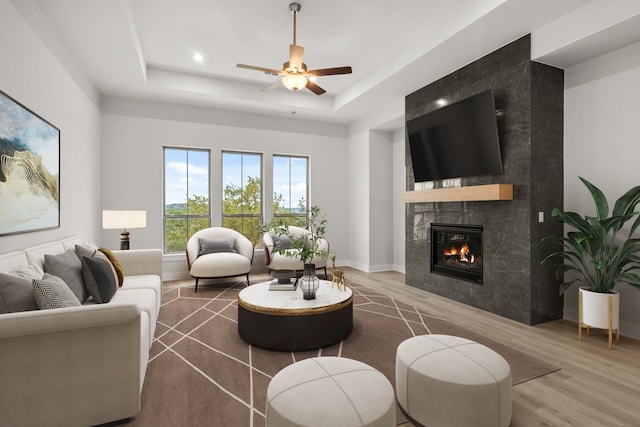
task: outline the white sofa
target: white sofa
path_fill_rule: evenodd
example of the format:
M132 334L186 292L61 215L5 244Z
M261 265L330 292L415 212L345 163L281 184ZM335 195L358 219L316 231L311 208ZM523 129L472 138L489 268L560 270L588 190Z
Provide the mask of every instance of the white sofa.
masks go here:
M290 270L303 271L303 264L299 256L296 256L297 249L286 249L290 256L274 251L274 239L269 232L265 232L262 239L262 243L264 251L265 263L269 271ZM315 265L316 271L323 268L325 277L327 276L327 258L319 257L315 257L309 262ZM291 235L296 237L305 234L309 234L309 231L303 228L295 226L288 226L288 230ZM318 250L324 250L328 255L330 246L326 239L320 239Z
M88 426L130 418L140 411L141 393L160 306L162 290L162 253L160 248L123 251L113 251L123 267L125 275L123 283L107 304L97 304L90 299L81 306L0 314L0 426ZM32 265L43 267L45 254L57 255L87 242L82 235L0 255L0 272L8 273Z

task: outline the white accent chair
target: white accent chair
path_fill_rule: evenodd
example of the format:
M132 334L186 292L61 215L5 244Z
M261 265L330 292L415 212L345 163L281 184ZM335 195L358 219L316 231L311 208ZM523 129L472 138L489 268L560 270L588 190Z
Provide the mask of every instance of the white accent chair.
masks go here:
M240 276L246 276L247 287L249 283L249 276L254 254L254 247L250 240L240 233L234 230L222 227L212 227L195 232L187 243L186 252L189 271L191 276L196 279L195 292L197 292L199 279L226 278Z
M265 263L270 273L273 271L287 270L302 271L304 266L299 256L288 256L283 253L279 253L274 250L274 237L267 232L264 232L262 240L262 244L264 249ZM316 270L324 269L325 279L327 276L327 258L315 257L309 262L315 265ZM288 226L289 233L293 236L299 236L303 234L309 234L310 232L303 228L295 226ZM320 240L319 249L325 251L328 255L330 246L327 240L323 238ZM292 253L297 252L297 249L286 249L287 252Z

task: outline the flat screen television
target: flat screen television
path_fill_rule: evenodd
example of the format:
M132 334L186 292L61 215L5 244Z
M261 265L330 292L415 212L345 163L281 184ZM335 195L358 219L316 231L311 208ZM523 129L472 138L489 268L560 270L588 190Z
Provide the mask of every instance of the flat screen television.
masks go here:
M499 174L503 172L497 127L495 108L492 90L490 89L478 94L443 107L408 121L406 125L413 167L415 182L419 182L491 174Z

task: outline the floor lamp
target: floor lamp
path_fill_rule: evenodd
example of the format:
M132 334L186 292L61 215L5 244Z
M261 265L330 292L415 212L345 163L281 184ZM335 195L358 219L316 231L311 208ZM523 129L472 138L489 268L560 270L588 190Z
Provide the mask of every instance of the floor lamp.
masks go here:
M146 210L103 210L102 215L102 225L103 229L118 229L123 230L120 234L120 250L129 250L130 243L128 230L138 228L146 228Z

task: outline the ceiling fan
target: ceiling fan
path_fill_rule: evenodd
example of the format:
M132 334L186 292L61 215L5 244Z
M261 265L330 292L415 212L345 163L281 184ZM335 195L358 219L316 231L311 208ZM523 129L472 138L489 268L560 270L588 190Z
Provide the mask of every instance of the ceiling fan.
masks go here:
M290 53L289 60L283 64L282 70L273 69L243 64L236 64L237 67L247 69L261 71L266 74L284 76L274 83L262 89L261 91L268 91L283 85L289 89L295 91L305 87L317 95L321 95L327 91L310 80L309 77L348 74L353 73L350 66L309 70L307 69L307 65L302 62L304 48L296 44L296 18L301 8L300 3L290 3L289 9L293 15L293 44L290 45Z

